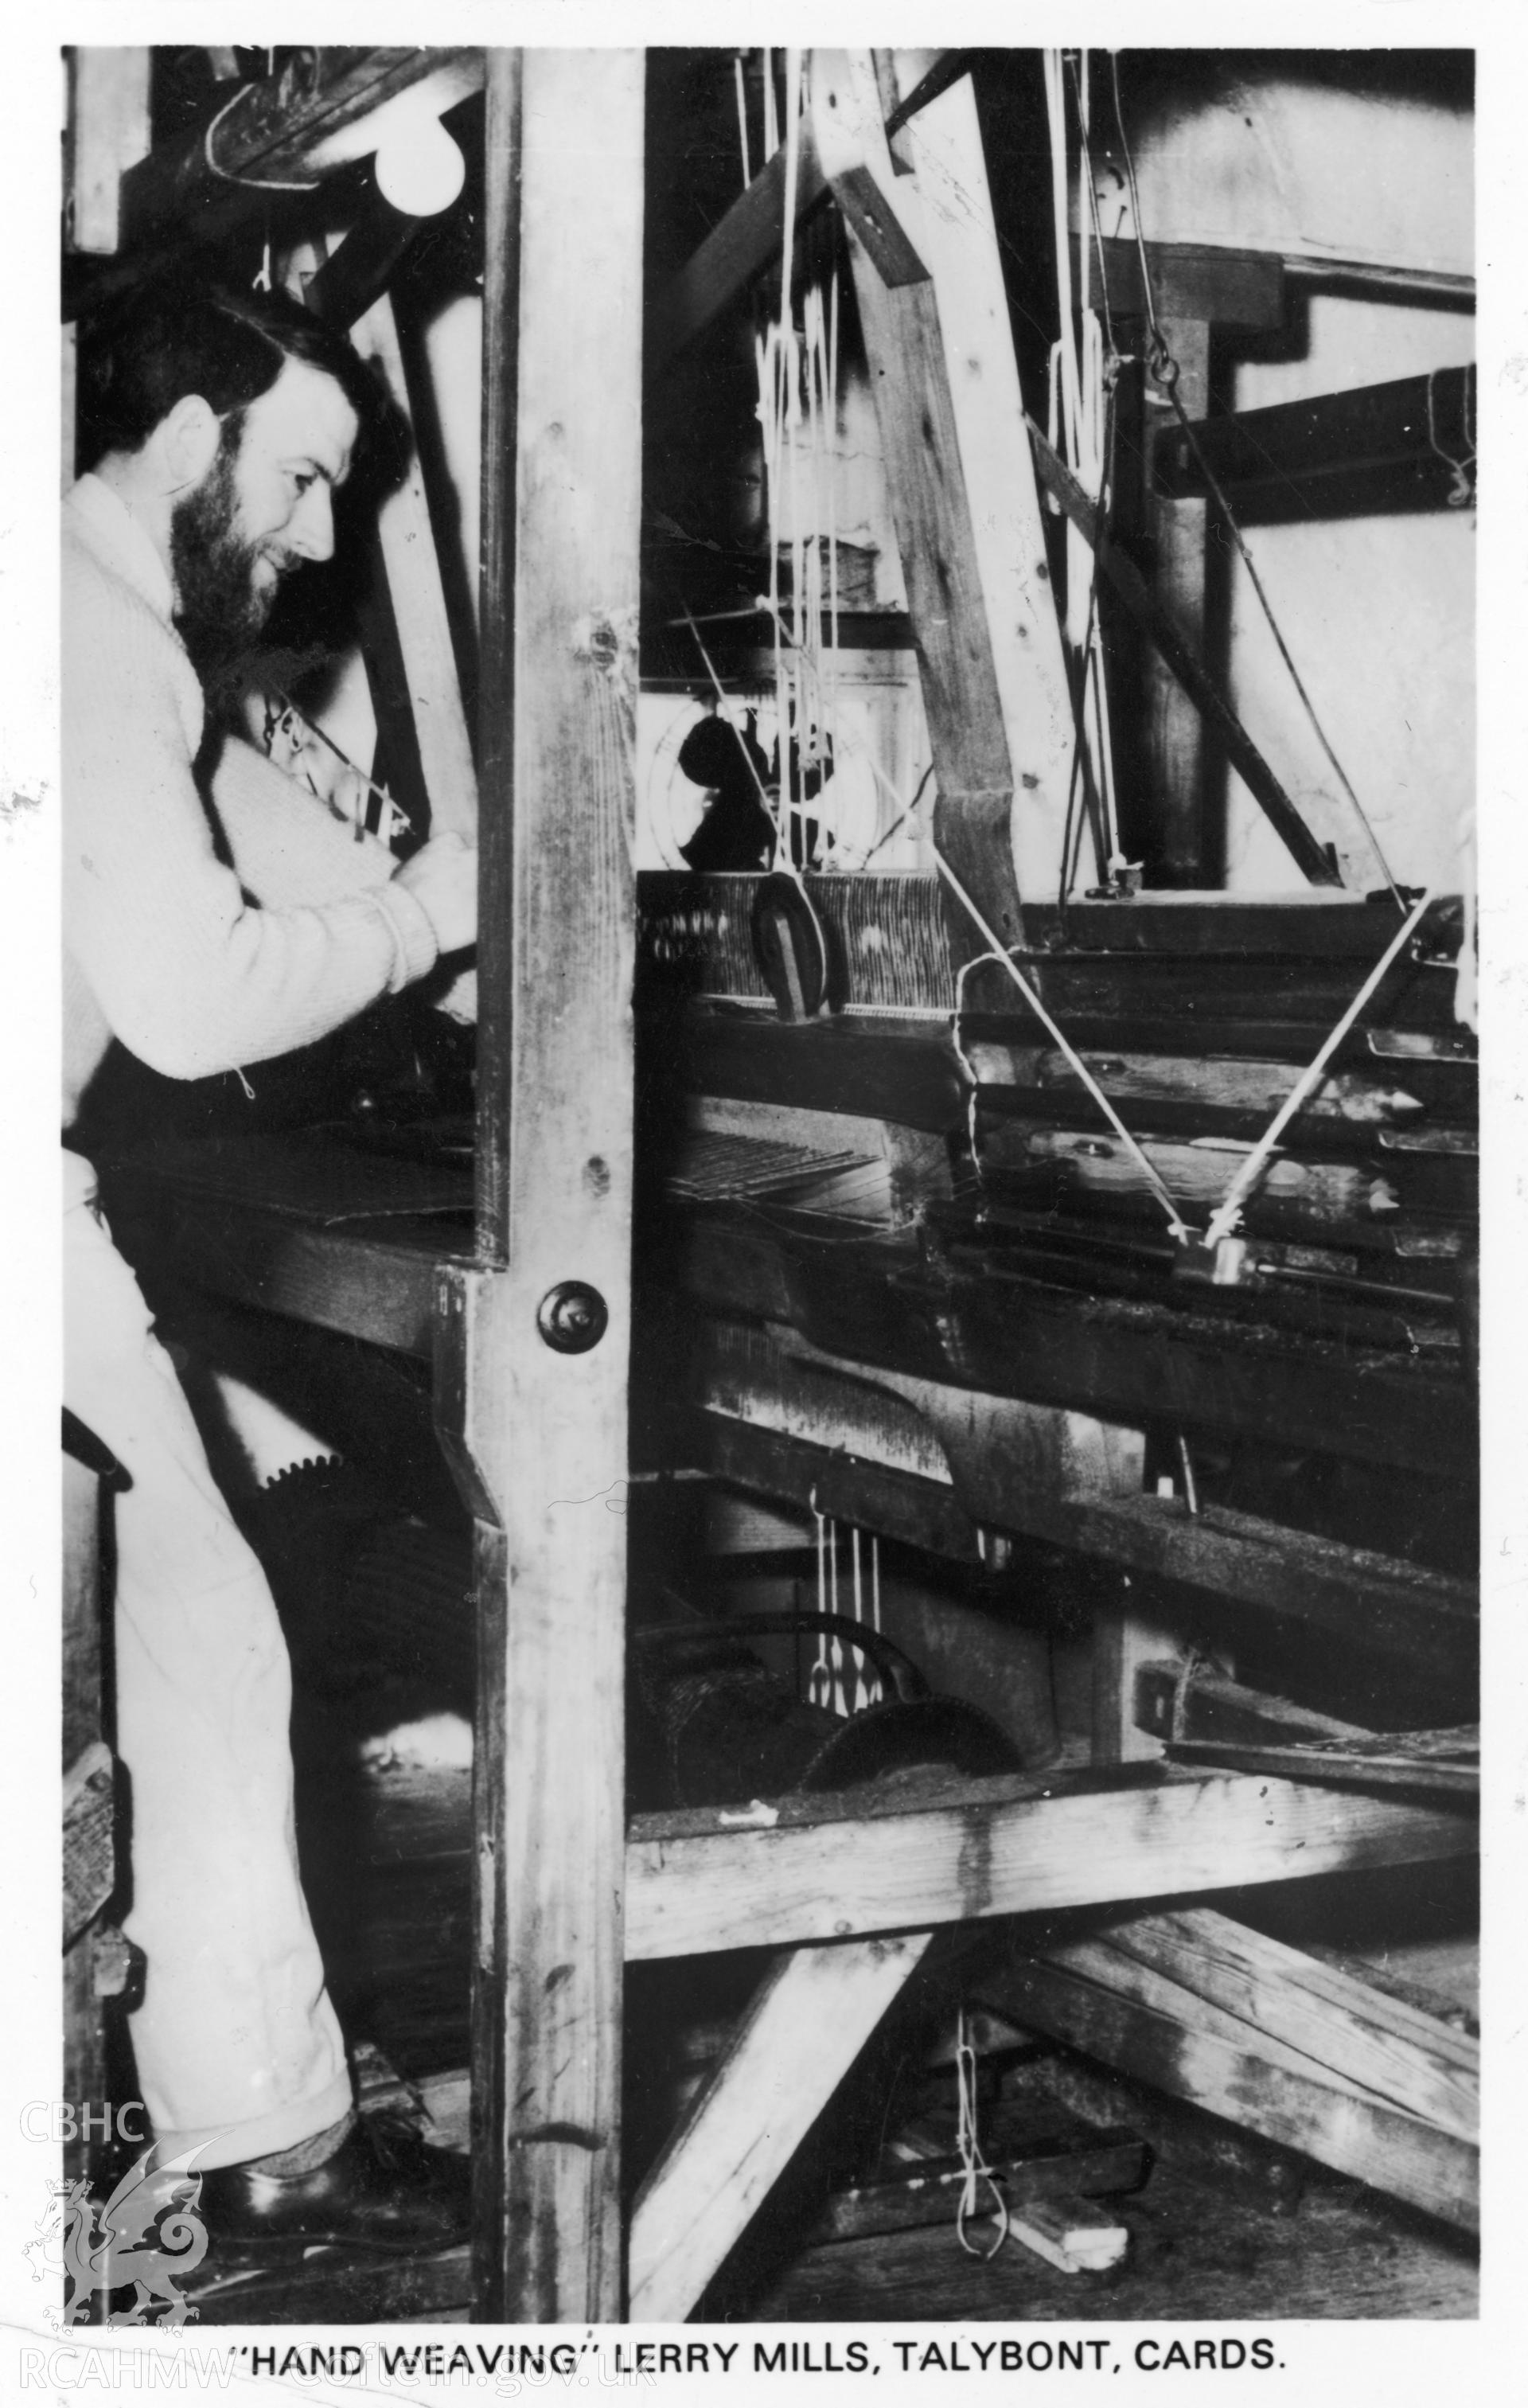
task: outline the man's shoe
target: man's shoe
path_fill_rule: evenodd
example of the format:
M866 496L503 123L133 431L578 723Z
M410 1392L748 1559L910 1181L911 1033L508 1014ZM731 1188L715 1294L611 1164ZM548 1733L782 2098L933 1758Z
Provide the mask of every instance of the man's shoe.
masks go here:
M428 2146L409 2126L389 2117L362 2115L335 2154L308 2173L281 2176L263 2172L257 2160L213 2170L203 2176L199 2212L214 2249L288 2251L328 2243L358 2249L402 2254L441 2251L466 2242L469 2230L470 2171L466 2157Z

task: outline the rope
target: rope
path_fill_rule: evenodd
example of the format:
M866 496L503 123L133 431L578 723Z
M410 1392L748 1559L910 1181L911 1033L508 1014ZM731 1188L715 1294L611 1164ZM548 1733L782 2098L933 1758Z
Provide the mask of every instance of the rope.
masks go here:
M875 842L863 861L850 866L862 871L916 810L933 770L932 761L922 774L910 800L906 802L876 759L873 751L851 735L834 727L834 745L864 761L876 783L898 810L898 818ZM821 667L800 647L797 638L786 625L782 612L764 595L760 595L759 606L775 621L779 644L801 652L799 666L806 676L818 681L818 706L822 702Z
M1202 449L1178 393L1175 380L1166 390L1172 408L1234 540L1279 653L1316 737L1362 825L1398 907L1404 910L1404 901L1371 822L1326 734L1275 615L1252 555L1237 523L1228 499Z
M750 171L743 53L739 51L735 56L735 76L739 131L743 189L746 193L752 179Z
M1172 1235L1182 1244L1190 1241L1191 1234L1159 1172L1126 1126L1089 1068L1005 949L942 853L935 850L935 863L991 950L991 957L1000 963L1061 1050L1073 1069L1130 1153L1166 1215Z
M1125 166L1130 198L1132 224L1137 247L1150 338L1147 365L1154 380L1167 392L1177 385L1178 368L1171 357L1155 313L1154 294L1145 245L1134 161L1124 129L1119 78L1119 52L1110 51L1112 93L1115 120Z
M883 1690L879 1675L870 1666L863 1651L855 1648L855 1673L852 1710L857 1713L882 1701ZM853 1618L856 1623L865 1624L866 1618L862 1572L862 1533L858 1526L851 1526L851 1557L853 1590ZM878 1593L878 1548L872 1571L876 1596L873 1627L879 1629Z
M1007 958L1000 951L993 951L975 956L961 967L956 976L955 1005L951 1031L953 1048L969 1085L966 1116L968 1146L979 1187L985 1184L978 1136L978 1121L980 1098L981 1082L962 1043L961 1031L965 979L975 970L989 962L1003 963Z
M1462 816L1458 830L1464 922L1455 981L1454 1011L1456 1020L1478 1034L1478 891L1475 837L1475 812L1472 805Z
M978 2131L975 2052L970 2042L964 2006L958 2012L956 2062L958 2095L958 2147L964 2173L956 2214L956 2237L964 2253L986 2260L995 2256L1008 2234L1009 2221L1007 2200L981 2149ZM996 2229L991 2246L978 2249L966 2236L966 2225L978 2214L979 2189L983 2182L990 2192L995 2213Z
M1426 888L1307 1068L1301 1074L1264 1135L1247 1157L1207 1225L1203 1242L1211 1251L1235 1228L1243 1202L1261 1175L1280 1135L1316 1086L1331 1058L1382 981L1390 968L1418 928L1433 900L1434 889Z
M1212 1664L1212 1660L1205 1651L1196 1644L1189 1647L1181 1662L1172 1693L1169 1733L1170 1742L1182 1742L1188 1735L1187 1727L1188 1710L1192 1689L1200 1672Z
M1452 470L1453 481L1447 500L1449 508L1467 508L1474 502L1475 494L1471 476L1476 465L1477 453L1473 448L1457 459L1450 454L1439 440L1436 428L1435 392L1435 378L1442 371L1435 370L1428 374L1426 392L1429 439L1432 450ZM1467 420L1464 429L1466 442L1469 437Z
M1109 507L1107 491L1113 443L1113 395L1119 363L1111 335L1091 305L1092 251L1084 235L1080 247L1080 291L1077 299L1080 364L1074 329L1064 76L1070 66L1079 128L1079 182L1092 193L1087 51L1079 64L1066 52L1044 54L1061 336L1051 349L1048 433L1053 449L1066 461L1105 520ZM1098 551L1068 522L1065 538L1066 588L1064 629L1071 658L1075 745L1064 824L1059 893L1063 905L1077 871L1081 832L1073 852L1073 825L1078 778L1093 838L1097 880L1105 882L1115 849L1118 819L1101 631L1097 610ZM1107 294L1100 251L1100 280L1107 312Z
M781 845L782 812L777 796L774 802L760 778L751 754L746 745L740 745L762 805L772 824L775 838L772 869L782 870L793 880L813 926L825 972L830 957L822 924L807 890L801 867L792 859L789 845ZM726 695L713 663L693 617L686 610L685 616L719 700L725 710ZM778 749L785 750L782 738Z
M827 1656L828 1633L820 1627L817 1656L808 1674L807 1694L809 1703L825 1709L831 1704L832 1674ZM815 1484L808 1502L816 1523L817 1590L818 1610L820 1614L827 1611L826 1548L827 1519L817 1507Z

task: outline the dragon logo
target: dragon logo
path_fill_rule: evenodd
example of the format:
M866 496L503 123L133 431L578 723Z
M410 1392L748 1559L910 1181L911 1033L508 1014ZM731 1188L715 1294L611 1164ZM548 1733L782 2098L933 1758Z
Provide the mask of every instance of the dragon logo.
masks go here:
M50 2205L37 2224L38 2238L26 2245L36 2281L43 2279L43 2270L63 2276L64 2295L60 2329L89 2321L96 2296L133 2290L132 2305L109 2311L103 2319L107 2327L179 2327L197 2313L178 2287L201 2263L208 2249L208 2234L198 2212L202 2177L189 2170L197 2149L155 2168L150 2148L131 2166L103 2205L93 2196L89 2180L74 2179L50 2185Z

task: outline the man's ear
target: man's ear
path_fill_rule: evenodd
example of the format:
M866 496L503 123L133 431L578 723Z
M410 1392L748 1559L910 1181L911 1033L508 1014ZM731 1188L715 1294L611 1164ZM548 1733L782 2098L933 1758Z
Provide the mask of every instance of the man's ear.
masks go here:
M217 455L221 423L208 402L200 394L188 394L177 401L158 429L161 455L169 490L173 493L201 482Z

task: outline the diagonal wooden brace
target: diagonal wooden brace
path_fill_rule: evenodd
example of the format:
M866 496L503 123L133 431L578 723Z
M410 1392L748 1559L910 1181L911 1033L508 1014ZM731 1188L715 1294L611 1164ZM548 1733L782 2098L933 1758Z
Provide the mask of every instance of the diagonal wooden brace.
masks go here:
M926 1930L880 1939L785 1950L777 1956L708 2084L638 2193L632 2222L629 2253L630 2319L636 2323L683 2321L889 2009L922 1960L935 1934Z
M1195 652L1154 598L1139 570L1108 539L1093 502L1031 419L1028 429L1040 480L1094 550L1099 567L1222 743L1230 760L1307 879L1316 885L1335 886L1343 883L1331 859L1208 675Z

